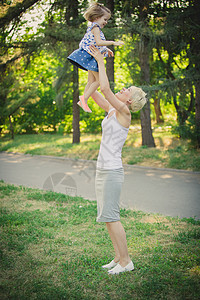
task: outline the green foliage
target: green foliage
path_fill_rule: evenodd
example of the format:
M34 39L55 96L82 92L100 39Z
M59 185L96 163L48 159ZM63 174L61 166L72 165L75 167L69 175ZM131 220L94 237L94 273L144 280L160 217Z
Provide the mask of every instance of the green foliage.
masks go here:
M86 30L87 24L82 15L88 5L88 1L68 1L60 0L47 4L42 1L33 1L38 3L38 13L43 6L45 18L43 23L39 25L36 32L31 24L21 17L17 5L18 1L12 4L17 17L9 15L8 24L1 29L0 35L2 59L0 63L1 72L0 85L0 108L2 113L0 117L0 129L9 130L10 124L8 118L10 114L15 132L32 132L58 129L60 134L72 132L72 107L73 91L71 66L66 59L67 55L75 49ZM107 39L122 39L125 43L125 47L115 47L115 91L131 85L142 86L140 62L144 49L148 49L150 72L149 85L143 87L152 103L159 92L162 107L166 107L168 102L174 103L174 109L177 113L177 119L178 125L176 130L182 138L190 138L193 144L197 145L197 138L199 134L199 130L194 122L194 103L200 93L196 91L199 78L199 39L198 35L199 23L199 17L197 13L199 5L197 1L178 1L174 5L173 1L128 1L114 1L114 14L110 23L105 29ZM80 118L81 131L88 132L97 132L101 130L100 123L104 115L95 108L93 114L87 115L80 111ZM79 71L79 90L82 94L87 81L86 72ZM2 10L1 21L6 15L6 10ZM133 118L139 118L139 113L133 115ZM25 8L30 7L30 2ZM102 2L107 5L107 1ZM5 8L2 3L1 8Z
M105 112L101 110L95 105L93 105L91 104L90 106L92 110L92 112L91 116L87 113L82 113L81 116L80 127L82 132L93 133L100 133L101 131L101 123L103 119L105 116Z
M47 130L51 128L55 130L53 131L56 131L56 127L57 125L64 116L64 106L62 111L57 108L55 104L55 92L50 88L51 89L44 91L42 96L40 91L38 94L40 100L38 102L26 105L26 106L23 111L24 111L23 115L20 116L18 120L16 116L16 121L19 134L21 132L31 133L34 132L42 132L46 127L46 131Z
M197 146L197 141L199 137L200 139L200 129L196 127L196 122L195 115L194 113L190 115L187 120L184 124L180 124L173 126L172 131L176 134L183 139L190 140L191 145L196 148Z

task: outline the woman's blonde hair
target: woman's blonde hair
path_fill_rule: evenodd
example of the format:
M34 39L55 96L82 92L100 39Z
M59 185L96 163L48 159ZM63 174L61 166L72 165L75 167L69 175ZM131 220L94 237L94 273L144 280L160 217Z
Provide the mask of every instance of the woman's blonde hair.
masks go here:
M95 2L91 4L84 14L84 17L87 21L94 22L94 20L101 17L105 15L105 13L107 13L111 15L111 11L106 7L103 4Z
M132 96L131 96L130 100L133 100L130 106L131 111L134 112L141 110L146 103L147 103L146 94L142 89L134 86L131 87L132 92Z

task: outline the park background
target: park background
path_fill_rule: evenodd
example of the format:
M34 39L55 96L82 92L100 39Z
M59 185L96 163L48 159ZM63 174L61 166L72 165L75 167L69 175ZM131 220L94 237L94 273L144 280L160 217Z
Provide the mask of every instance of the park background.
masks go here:
M200 290L199 221L192 218L174 218L131 210L121 210L121 220L125 228L130 255L134 258L135 272L117 277L110 277L99 267L113 258L111 251L112 246L104 225L96 223L96 203L84 199L50 191L44 191L11 185L0 181L0 212L1 237L0 252L0 299L7 299L157 299L199 299ZM78 98L83 93L87 78L87 73L76 69L67 60L67 56L76 49L87 28L83 15L89 1L83 0L3 0L0 4L0 36L1 40L0 79L0 151L15 152L44 155L61 156L96 160L101 138L101 122L105 115L90 98L89 103L93 113L88 115L77 106ZM123 150L123 163L147 166L183 169L193 171L200 171L200 36L200 2L196 0L159 0L106 0L101 2L112 10L112 18L103 31L107 40L124 40L125 47L114 47L114 59L109 58L105 60L109 81L113 91L132 85L142 87L147 93L149 101L142 111L133 114L129 135Z
M85 32L88 24L82 16L88 5L88 1L60 1L3 1L1 5L0 25L1 31L1 41L0 114L1 151L7 151L37 154L62 155L75 158L96 159L99 147L101 131L101 122L105 115L103 111L90 99L89 104L94 113L88 114L81 110L77 104L79 95L82 95L87 81L87 73L72 66L67 60L67 56L78 47L79 43ZM149 101L143 110L132 115L132 123L127 141L123 153L123 163L193 170L200 170L199 152L200 142L200 95L199 72L200 68L199 39L199 1L100 1L112 10L112 17L104 30L107 40L120 39L126 44L122 47L111 47L115 54L114 58L107 58L105 62L112 91L117 91L124 87L135 85L143 88L147 94Z

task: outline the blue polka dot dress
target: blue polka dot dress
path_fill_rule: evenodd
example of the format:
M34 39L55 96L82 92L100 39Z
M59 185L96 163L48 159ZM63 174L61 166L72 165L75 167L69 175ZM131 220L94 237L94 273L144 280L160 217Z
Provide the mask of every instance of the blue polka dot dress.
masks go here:
M81 41L79 45L79 49L76 50L70 54L67 58L71 63L79 68L80 68L87 71L89 70L98 72L98 66L97 62L94 57L89 54L88 52L90 52L89 46L91 45L95 45L105 57L106 56L108 55L107 47L105 46L97 46L95 41L94 36L91 31L96 25L100 30L100 36L102 40L105 40L105 37L98 23L94 22L93 22L91 26L89 26L86 33Z

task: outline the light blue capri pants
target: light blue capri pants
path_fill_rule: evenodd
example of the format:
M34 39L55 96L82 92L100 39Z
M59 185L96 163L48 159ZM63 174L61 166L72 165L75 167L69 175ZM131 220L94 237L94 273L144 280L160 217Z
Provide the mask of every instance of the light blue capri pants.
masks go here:
M96 222L114 222L120 220L120 197L122 185L124 181L124 171L122 167L118 169L108 170L101 169L97 169L96 171L95 186L97 202L97 217Z

